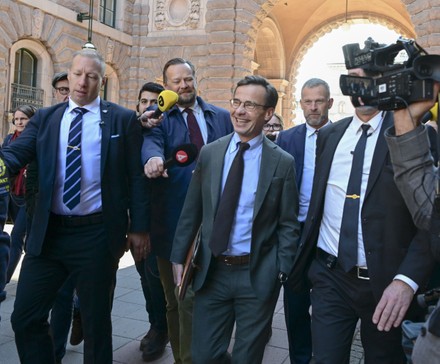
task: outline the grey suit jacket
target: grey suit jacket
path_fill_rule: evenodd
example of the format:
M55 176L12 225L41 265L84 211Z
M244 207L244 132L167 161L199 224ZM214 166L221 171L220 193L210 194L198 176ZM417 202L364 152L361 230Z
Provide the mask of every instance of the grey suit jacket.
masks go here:
M294 161L292 157L266 138L264 138L260 173L254 207L252 233L250 267L251 283L257 296L262 300L266 300L279 290L280 286L277 276L280 271L288 273L292 267L299 236L299 224L297 220L298 202L298 194L295 180ZM175 236L171 257L171 261L177 263L183 263L191 243L202 222L202 237L198 263L202 269L196 273L192 288L196 291L202 287L206 279L212 258L212 254L208 244L221 193L221 183L224 157L231 138L231 134L203 147L190 184Z

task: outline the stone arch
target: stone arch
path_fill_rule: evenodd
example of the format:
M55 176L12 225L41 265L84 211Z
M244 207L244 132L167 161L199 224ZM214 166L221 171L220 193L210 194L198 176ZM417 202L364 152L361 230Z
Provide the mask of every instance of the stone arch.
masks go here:
M109 101L117 103L119 100L119 89L120 91L119 79L118 75L116 71L112 66L107 64L106 67L105 78L106 76L106 83L107 95L106 99Z
M408 28L402 24L397 22L393 18L379 14L370 14L367 20L364 14L360 12L351 14L349 18L339 17L328 19L314 28L303 37L298 47L294 49L290 58L288 74L288 85L284 102L283 108L291 108L292 112L286 119L286 127L294 126L292 120L295 120L298 103L294 96L297 87L296 80L300 66L307 51L321 38L333 30L341 27L347 24L350 25L358 23L360 20L374 24L382 25L407 38L416 38L414 30Z
M46 106L51 105L53 100L51 80L53 73L53 62L46 48L38 41L30 39L23 39L16 42L11 46L9 59L10 61L10 66L9 85L13 83L14 74L13 73L15 62L15 55L18 50L22 48L25 48L32 52L37 59L37 83L40 88L44 90L44 105ZM10 103L10 93L8 92L9 96L8 101L8 106Z
M285 61L284 47L277 24L269 16L262 21L260 29L258 30L254 55L254 62L256 62L258 66L256 73L269 79L276 79L283 78L285 75L286 66Z

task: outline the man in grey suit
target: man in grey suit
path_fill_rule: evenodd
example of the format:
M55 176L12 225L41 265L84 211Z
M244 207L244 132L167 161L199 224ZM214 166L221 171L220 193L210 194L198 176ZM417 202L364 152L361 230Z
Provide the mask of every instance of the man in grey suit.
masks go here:
M299 233L299 224L297 219L298 199L293 158L262 135L263 125L271 119L278 99L277 90L265 79L258 76L248 76L238 82L231 103L231 111L234 133L203 147L193 175L175 236L171 258L176 284L180 284L184 260L192 241L201 223L202 229L198 263L200 267L195 276L193 286L195 293L192 350L193 364L230 363L231 358L227 352L233 328L236 323L235 344L232 352L232 363L258 363L262 361L273 313L281 285L291 270ZM223 217L220 212L227 189L228 174L234 167L233 162L242 144L248 144L243 156L244 162L244 171L238 203L231 213L234 217L232 227L224 240L224 247L218 250L214 249L217 225Z

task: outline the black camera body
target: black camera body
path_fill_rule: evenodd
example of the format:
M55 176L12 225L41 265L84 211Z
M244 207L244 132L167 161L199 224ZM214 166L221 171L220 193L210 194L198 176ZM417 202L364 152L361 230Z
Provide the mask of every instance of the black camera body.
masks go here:
M364 49L360 49L359 44L348 44L343 46L346 69L361 68L370 73L380 74L380 77L361 77L345 75L340 75L340 87L343 94L351 97L355 106L360 106L358 99L359 97L365 105L377 106L379 110L394 110L404 108L416 101L432 99L434 81L440 81L440 55L429 55L413 40L399 38L396 43L387 46L378 44L368 37ZM402 63L395 63L395 58L403 49L409 58Z

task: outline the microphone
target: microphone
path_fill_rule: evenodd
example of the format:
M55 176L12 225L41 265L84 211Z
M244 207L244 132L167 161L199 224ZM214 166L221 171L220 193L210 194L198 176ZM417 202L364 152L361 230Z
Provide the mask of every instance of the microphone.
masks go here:
M178 94L173 91L169 90L164 90L158 95L157 104L158 107L155 112L151 117L152 118L156 119L164 112L169 110L170 109L177 103L178 99Z
M196 145L191 143L187 143L189 144L184 144L176 147L173 151L170 158L164 162L164 169L168 169L170 167L174 165L181 167L187 166L193 162L196 158L198 154L198 149Z

